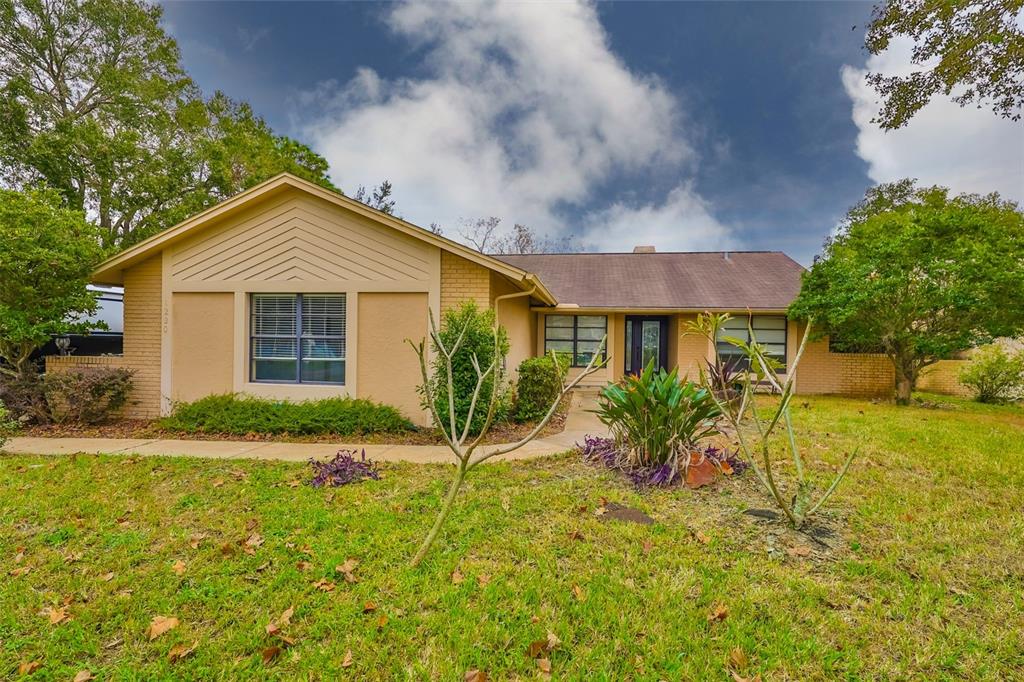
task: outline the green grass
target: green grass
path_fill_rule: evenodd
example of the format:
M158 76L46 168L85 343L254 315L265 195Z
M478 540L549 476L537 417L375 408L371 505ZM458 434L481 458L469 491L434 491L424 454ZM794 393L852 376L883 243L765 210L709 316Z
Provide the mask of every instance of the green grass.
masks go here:
M0 456L0 678L16 675L19 661L42 662L32 678L66 680L86 668L102 679L457 679L475 667L498 679L535 678L538 669L525 650L550 630L563 642L550 656L555 679L730 680L728 655L739 647L750 661L738 673L768 679L1010 679L1024 677L1024 410L945 400L941 409L904 408L831 398L812 398L794 411L804 450L821 482L841 463L843 452L859 444L862 452L822 521L838 532L832 551L793 557L785 548L812 545L805 536L753 520L742 509L770 506L750 476L724 481L712 489L636 492L615 475L580 464L574 456L484 467L474 474L434 552L417 571L406 566L437 507L451 471L448 467L386 466L383 479L329 492L291 484L309 473L299 464L159 458ZM273 643L263 628L290 605L296 610L286 632L296 643L267 666L259 653ZM638 507L657 519L653 527L602 521L594 513L602 498ZM155 615L179 617L181 625L151 642L144 633ZM265 539L252 553L220 551L254 532ZM71 621L52 626L42 610L68 601ZM333 568L350 557L358 559L357 583L348 584ZM196 651L182 662L167 662L172 645L197 643ZM719 605L729 609L724 621L710 623L707 616ZM322 577L338 583L330 594L313 587ZM188 538L198 532L209 535L193 550ZM7 573L25 565L32 569L19 577ZM172 570L176 560L186 563L183 576ZM450 577L457 568L466 578L456 585ZM378 608L363 614L367 600Z
M160 426L167 430L193 434L200 433L245 435L250 433L307 435L330 434L349 436L409 431L415 427L395 408L363 399L347 398L331 398L298 402L282 401L230 394L210 396L193 402L176 404L172 415L160 420Z

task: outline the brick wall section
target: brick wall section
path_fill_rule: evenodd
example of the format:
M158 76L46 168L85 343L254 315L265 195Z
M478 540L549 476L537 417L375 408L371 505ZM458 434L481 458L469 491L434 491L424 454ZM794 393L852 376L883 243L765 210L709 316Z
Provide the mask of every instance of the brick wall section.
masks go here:
M69 356L46 356L45 361L45 372L54 374L63 373L73 369L98 367L107 368L126 367L123 356L117 355L91 356L81 356L71 355ZM130 406L126 406L117 412L114 416L123 416Z
M888 358L879 354L833 353L829 351L827 339L808 343L797 369L796 389L798 394L832 394L862 397L890 396L894 389L894 371Z
M126 415L135 418L154 418L160 416L161 396L161 364L162 256L158 254L124 272L124 365L134 370L133 383L133 392Z
M162 259L159 254L124 272L124 332L122 356L50 356L46 358L46 371L59 372L83 366L125 367L134 370L132 392L122 413L125 417L143 419L160 417L161 395L161 361Z
M468 300L474 300L480 308L485 309L491 307L490 270L486 268L445 250L441 251L441 289L440 296L442 313Z
M935 393L963 396L969 396L973 395L972 391L960 383L958 378L960 372L966 365L968 361L960 359L940 361L924 369L918 379L917 386L918 390Z

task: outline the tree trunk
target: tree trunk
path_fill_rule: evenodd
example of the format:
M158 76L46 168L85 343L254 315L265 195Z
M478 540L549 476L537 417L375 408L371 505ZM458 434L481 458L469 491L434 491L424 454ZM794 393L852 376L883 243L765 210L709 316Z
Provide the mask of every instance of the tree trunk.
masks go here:
M902 371L897 370L896 381L896 405L907 405L910 403L913 386L912 378Z

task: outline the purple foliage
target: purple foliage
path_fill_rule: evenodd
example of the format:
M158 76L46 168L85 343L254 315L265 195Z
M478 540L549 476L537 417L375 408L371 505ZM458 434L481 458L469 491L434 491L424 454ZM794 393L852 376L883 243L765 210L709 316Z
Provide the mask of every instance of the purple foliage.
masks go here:
M314 475L310 483L313 487L335 487L368 479L379 480L380 476L376 463L366 459L365 449L361 452L358 461L355 457L356 450L340 449L334 458L328 461L309 460L314 470Z
M626 454L620 450L613 439L588 436L578 446L580 452L586 462L603 466L607 468L621 470L633 483L638 489L649 486L666 487L682 482L683 472L671 463L647 467L643 467L631 465ZM702 448L696 448L695 453L703 455L715 463L718 468L731 467L733 475L740 475L749 465L738 456L738 452L725 450L708 445Z

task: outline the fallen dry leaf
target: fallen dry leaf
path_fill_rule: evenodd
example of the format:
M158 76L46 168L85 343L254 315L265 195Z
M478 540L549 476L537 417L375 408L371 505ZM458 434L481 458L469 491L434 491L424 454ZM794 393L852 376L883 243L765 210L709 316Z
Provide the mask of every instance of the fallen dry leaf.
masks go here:
M330 581L325 578L323 578L313 583L313 586L318 589L325 592L330 592L334 590L336 586L335 582Z
M714 480L718 473L718 469L712 461L702 455L691 453L691 457L689 465L687 468L685 482L687 486L692 489L702 487L711 484Z
M554 649L561 645L561 641L553 632L549 631L547 634L547 647L549 651Z
M354 571L360 562L353 558L349 558L342 564L335 567L336 572L343 574L345 581L351 583L359 582L357 578L354 574Z
M199 546L203 539L207 538L209 536L205 533L198 533L190 536L188 541L189 545L192 549L198 549Z
M42 665L40 661L36 660L35 661L21 662L18 667L19 675L27 675L32 673L39 669Z
M211 484L213 488L218 488L224 485L225 484L225 480L221 478L218 478L213 480Z
M571 540L582 541L586 540L584 536L579 530L574 530L568 533L568 538Z
M543 640L536 640L530 643L527 650L527 656L530 658L536 658L542 654L547 650L547 639Z
M31 567L27 566L22 566L9 571L9 575L14 577L18 577L26 574L31 571Z
M464 581L464 577L462 573L456 568L451 575L451 580L453 584L460 584Z
M268 664L277 658L282 651L282 647L275 645L262 649L261 655L264 664Z
M543 673L550 674L552 669L550 660L546 658L540 658L536 660L537 668Z
M351 650L347 650L344 655L343 660L341 666L346 668L353 666L353 655Z
M695 538L702 544L708 544L711 542L711 538L703 532L698 530L694 534Z
M477 574L477 580L478 584L481 588L485 586L491 582L491 576L488 574Z
M179 620L175 617L154 616L149 626L146 631L149 640L151 641L170 630L178 626Z
M377 628L382 629L386 626L388 622L388 617L384 614L380 614L377 620Z
M377 607L374 602L370 601L366 601L364 605L362 613L366 614L375 611Z
M582 601L585 599L585 594L583 588L577 584L573 584L572 591L577 600Z
M808 557L811 553L811 547L804 545L797 545L787 549L787 553L791 556L796 557Z
M65 563L74 563L81 560L84 556L82 552L69 552L63 556Z
M183 659L189 656L194 652L198 645L198 641L194 641L191 646L180 644L173 646L168 653L168 660L172 663Z
M258 527L260 521L256 518L250 518L246 524L246 530L251 531Z
M172 566L172 569L176 575L181 576L185 574L186 570L186 564L182 560L177 559Z
M48 616L49 622L54 625L57 625L70 619L66 609L49 607L44 613Z
M719 604L714 607L712 611L708 615L706 620L710 623L719 622L725 620L729 613L728 609L726 606Z
M473 669L466 672L464 676L464 682L488 682L488 676L485 672L475 669Z
M741 676L734 671L730 671L734 681L735 682L762 682L762 678L760 674L758 674L751 678L748 678Z
M106 573L101 575L100 578L102 581L107 582L111 581L114 577L114 572L108 572Z
M297 570L304 571L309 570L312 566L311 562L305 561L304 560L296 563Z
M738 647L734 647L729 654L729 665L736 670L741 670L747 667L749 660L742 648Z
M95 679L93 674L88 670L81 670L73 677L73 682L87 682L91 680Z
M653 550L654 544L650 539L646 539L643 543L642 547L644 554L649 554Z

